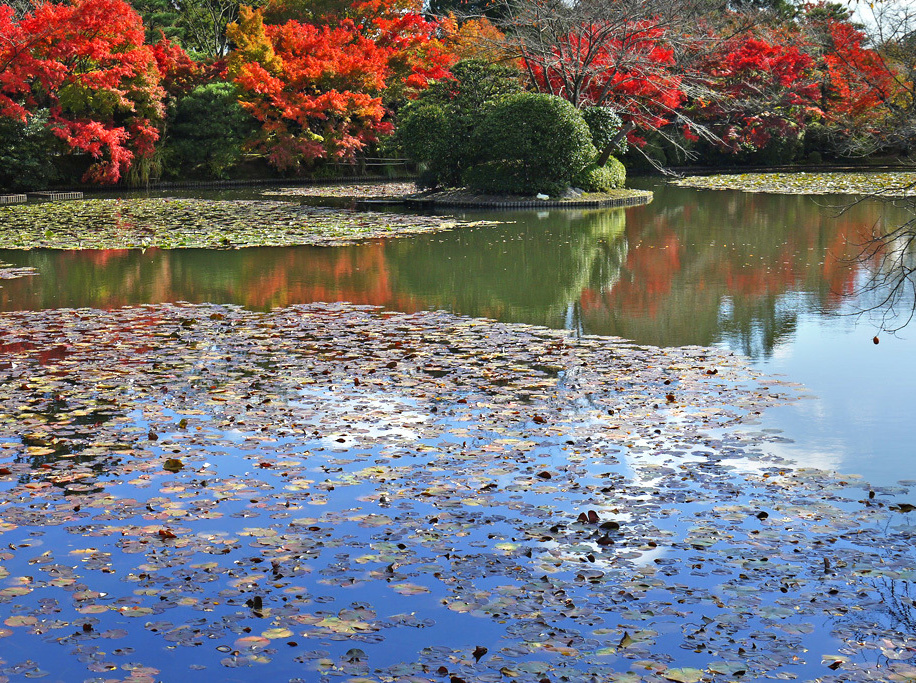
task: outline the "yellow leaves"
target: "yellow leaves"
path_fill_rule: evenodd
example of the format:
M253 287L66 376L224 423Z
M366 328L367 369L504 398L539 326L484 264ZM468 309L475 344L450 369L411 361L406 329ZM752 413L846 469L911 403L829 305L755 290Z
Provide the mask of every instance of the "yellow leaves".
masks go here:
M276 54L271 43L266 34L263 21L263 11L260 7L255 9L241 4L238 21L230 24L226 27L226 35L236 45L236 49L230 55L228 62L228 72L230 76L237 77L243 66L250 62L256 62L268 73L275 76L281 72L283 67L282 59Z
M450 13L447 19L442 22L445 35L444 42L460 59L480 59L490 63L504 63L511 57L506 41L505 35L491 22L485 17L464 20L459 26L454 14Z

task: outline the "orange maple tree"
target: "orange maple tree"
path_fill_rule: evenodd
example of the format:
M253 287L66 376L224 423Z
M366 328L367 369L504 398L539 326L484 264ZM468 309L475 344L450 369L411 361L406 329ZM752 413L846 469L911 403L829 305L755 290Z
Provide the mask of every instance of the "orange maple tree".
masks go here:
M261 123L262 131L254 146L266 153L271 164L284 171L318 159L353 160L355 153L390 131L383 94L389 99L396 88L402 97L426 86L430 80L447 76L452 57L434 39L435 24L410 11L387 12L381 0L352 4L350 14L331 23L315 24L290 20L277 26L264 23L262 10L242 6L239 21L228 26L228 35L237 48L229 57L228 74L241 89L241 104Z

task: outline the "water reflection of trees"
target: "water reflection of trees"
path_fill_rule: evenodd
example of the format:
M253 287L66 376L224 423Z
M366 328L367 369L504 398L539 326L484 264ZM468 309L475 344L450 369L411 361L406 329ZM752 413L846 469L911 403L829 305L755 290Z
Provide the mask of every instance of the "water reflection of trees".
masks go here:
M889 224L883 221L877 222L859 255L859 260L868 267L868 276L860 292L863 301L862 310L873 314L879 327L884 330L895 332L910 323L916 315L916 198L898 200L900 206L909 214L907 220Z
M388 263L397 271L399 284L432 307L447 309L470 315L559 327L568 326L571 312L582 291L596 285L610 287L618 280L628 247L625 238L626 214L623 209L530 212L498 215L503 220L513 221L512 225L454 232L445 249L436 240L411 240L391 244Z
M807 197L737 193L693 192L665 187L657 196L658 205L629 211L627 237L631 247L620 284L609 290L588 293L583 302L585 327L593 332L617 334L644 342L667 346L725 342L751 356L767 356L781 339L794 333L800 313L834 311L854 291L857 265L851 262L864 227L873 224L878 206L864 203L838 217L832 208L818 205Z
M580 292L596 283L608 288L617 280L626 251L624 210L499 214L510 224L483 228L462 228L448 233L331 249L295 248L224 251L188 250L106 251L9 253L16 263L36 267L40 276L12 282L0 292L1 309L92 306L103 308L150 302L177 301L236 303L258 310L310 301L347 301L407 311L442 308L470 315L562 327L567 321L569 304L578 300Z
M902 631L911 636L916 635L916 590L911 581L887 578L880 578L873 583L874 587L880 597L882 606L886 613L892 628Z
M796 329L799 314L838 310L866 265L856 262L862 229L874 225L880 212L894 207L862 202L840 215L806 197L659 188L652 205L625 210L525 212L487 216L515 222L333 249L306 248L248 249L233 251L175 250L2 253L2 260L39 269L35 277L6 281L0 289L0 308L111 307L152 302L178 301L234 303L261 310L303 302L348 301L406 311L442 308L464 314L620 336L660 346L725 343L754 357L765 356Z

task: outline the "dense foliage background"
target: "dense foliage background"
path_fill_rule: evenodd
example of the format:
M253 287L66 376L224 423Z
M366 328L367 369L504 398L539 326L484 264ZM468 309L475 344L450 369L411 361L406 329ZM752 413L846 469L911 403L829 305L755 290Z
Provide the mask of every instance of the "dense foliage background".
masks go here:
M366 157L408 158L417 163L427 186L471 184L479 189L527 192L576 184L590 190L621 185L624 170L611 154L621 155L627 166L817 163L859 156L908 156L916 144L916 55L912 13L883 11L871 19L867 33L840 4L698 0L493 0L488 3L446 0L422 7L411 0L253 0L250 6L227 0L80 0L59 2L15 1L0 7L0 189L16 190L82 182L135 184L158 178L224 178L268 175L334 175L361 168ZM558 136L577 149L557 151Z

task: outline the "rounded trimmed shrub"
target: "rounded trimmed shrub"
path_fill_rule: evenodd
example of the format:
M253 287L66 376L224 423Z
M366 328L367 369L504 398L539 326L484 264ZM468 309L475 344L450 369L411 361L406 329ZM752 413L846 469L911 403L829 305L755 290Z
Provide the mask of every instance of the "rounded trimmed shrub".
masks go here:
M600 151L610 144L623 126L623 122L619 116L613 109L603 106L590 106L582 109L581 113L589 128L594 146ZM616 152L623 153L627 152L627 142L624 136L618 143Z
M486 114L475 136L481 159L478 164L485 168L471 168L464 176L465 182L474 189L489 192L506 192L527 194L541 192L556 194L558 189L567 187L576 176L596 155L589 128L579 111L568 101L556 96L532 93L521 93L509 96L494 103Z
M420 185L426 187L462 185L462 172L480 160L473 133L478 129L490 103L500 98L520 91L519 71L510 68L491 65L478 60L462 60L451 67L453 78L436 81L400 110L397 130L392 142L395 155L401 153L422 167Z
M614 157L610 157L606 165L600 167L593 163L585 167L576 177L573 184L587 192L606 192L624 187L626 178L626 170L623 164Z
M550 196L558 196L563 194L569 186L569 182L560 182L543 180L534 185L527 179L519 163L498 162L488 162L471 167L464 173L463 181L466 186L475 190L488 193L499 194L528 195L538 193L544 193Z
M421 164L422 168L420 183L420 187L431 187L454 184L454 169L458 152L455 148L453 138L453 127L450 117L450 112L444 107L434 103L416 102L407 105L401 117L397 135L405 155Z

